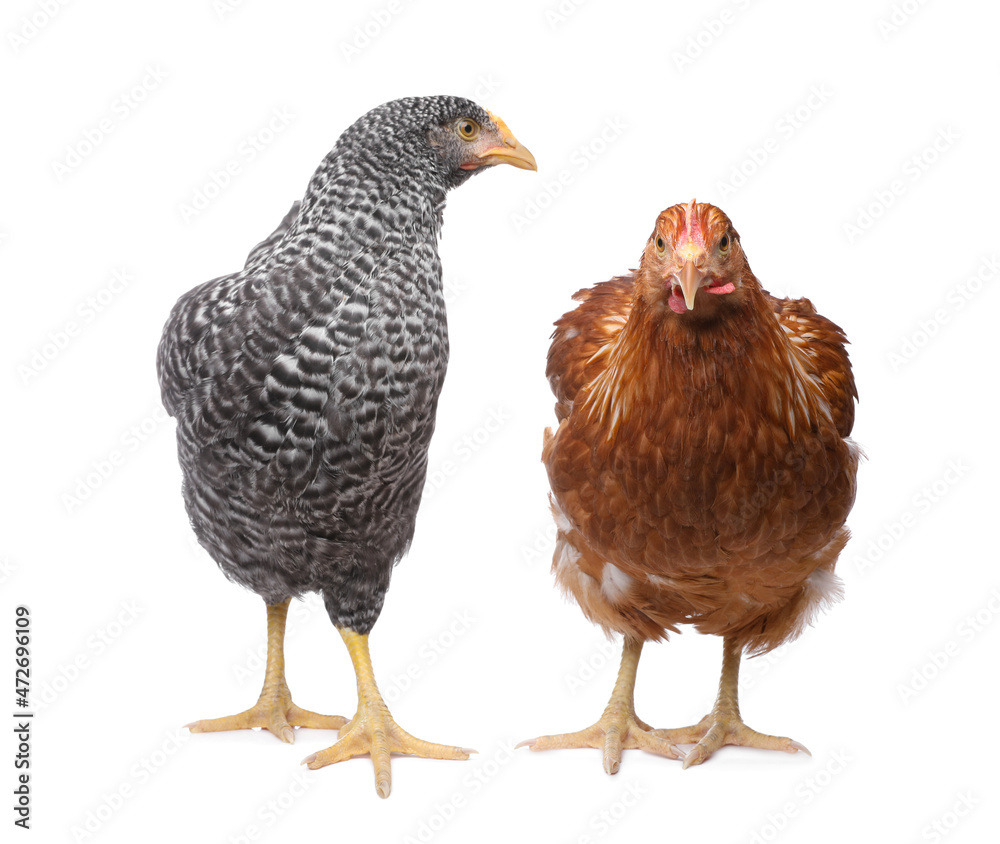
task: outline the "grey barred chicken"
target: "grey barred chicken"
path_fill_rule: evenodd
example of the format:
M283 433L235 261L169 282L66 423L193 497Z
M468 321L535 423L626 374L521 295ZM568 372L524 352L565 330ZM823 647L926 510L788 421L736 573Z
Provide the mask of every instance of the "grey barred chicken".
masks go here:
M392 570L410 544L427 468L427 456L449 353L438 244L446 193L483 168L502 163L535 170L535 160L497 117L467 99L442 96L396 100L370 111L344 132L317 170L305 194L270 237L252 251L243 270L198 286L178 300L163 330L157 361L163 403L176 421L184 500L197 537L229 578L261 595L267 605L268 653L264 685L256 705L238 715L191 723L192 733L262 727L288 743L294 741L294 726L341 730L339 742L304 761L314 769L363 753L372 755L379 796L390 794L390 752L449 759L468 759L467 750L420 741L396 726L375 685L367 638L379 615ZM352 721L301 709L293 703L283 672L283 633L290 598L321 591L328 614L349 649L358 682L358 709Z

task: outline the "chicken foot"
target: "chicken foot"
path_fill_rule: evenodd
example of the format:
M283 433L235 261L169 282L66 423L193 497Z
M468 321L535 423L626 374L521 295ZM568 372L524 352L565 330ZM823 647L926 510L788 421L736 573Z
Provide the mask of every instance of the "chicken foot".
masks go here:
M354 717L341 728L338 742L327 749L306 757L303 761L310 769L316 769L360 755L370 755L375 769L376 790L380 797L387 798L391 790L390 757L392 753L413 755L426 758L465 760L475 751L458 747L435 744L418 739L406 732L395 723L376 685L369 650L368 637L347 629L338 629L347 647L356 673L358 690L358 709Z
M285 743L295 743L294 727L325 729L338 729L348 721L341 716L328 716L302 709L293 703L285 678L284 667L283 644L287 614L290 598L279 604L267 606L267 657L264 682L258 701L253 707L232 716L197 721L185 726L193 733L259 728L269 731Z
M634 707L634 689L638 664L643 642L626 639L623 648L620 670L609 702L600 720L586 729L572 733L542 736L519 743L517 747L526 746L533 751L568 748L594 748L603 750L603 768L608 775L619 771L623 749L638 749L675 759L681 759L681 753L670 741L659 738L649 725L637 718Z
M802 752L811 755L804 745L787 737L779 737L760 733L746 726L740 714L738 700L738 681L742 647L732 637L725 637L724 642L722 671L717 699L712 711L696 724L683 728L653 730L651 734L673 745L694 743L695 747L683 757L683 769L705 762L719 747L733 745L783 751L790 753Z

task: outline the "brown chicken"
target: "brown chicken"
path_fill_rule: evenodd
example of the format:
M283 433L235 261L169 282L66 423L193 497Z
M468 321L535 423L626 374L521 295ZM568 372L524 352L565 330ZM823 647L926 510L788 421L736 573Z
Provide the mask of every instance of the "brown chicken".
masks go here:
M841 597L841 586L833 568L850 535L844 523L854 501L859 451L850 435L857 395L841 329L817 313L809 300L776 299L763 289L751 270L733 224L719 208L694 201L661 212L641 258L639 270L574 294L580 305L557 321L546 370L557 401L558 430L546 430L543 452L552 490L551 505L559 531L552 569L560 586L595 624L624 636L622 663L614 691L602 718L587 730L522 742L533 750L575 747L603 748L605 771L617 772L623 748L638 748L696 765L726 744L797 752L806 748L798 742L753 731L740 718L737 690L741 654L762 654L797 636L819 608ZM653 730L636 716L632 697L642 643L663 638L683 624L724 637L723 668L714 710L692 727ZM679 744L696 744L685 755Z

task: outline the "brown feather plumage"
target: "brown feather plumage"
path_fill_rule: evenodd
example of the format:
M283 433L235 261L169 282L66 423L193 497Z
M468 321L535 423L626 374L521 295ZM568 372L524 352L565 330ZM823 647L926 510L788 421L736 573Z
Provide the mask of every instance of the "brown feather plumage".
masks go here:
M553 568L558 582L593 622L637 640L659 639L682 624L693 624L700 632L731 636L750 652L764 652L797 635L818 607L840 595L833 567L849 535L844 523L854 501L859 450L849 438L857 395L841 329L817 313L809 300L776 299L763 290L751 270L731 222L717 207L695 203L670 207L659 216L637 271L576 293L579 305L556 322L546 370L556 399L557 430L546 430L543 454L552 490L552 506L559 530ZM671 253L690 244L708 255L704 282L690 311L663 272Z

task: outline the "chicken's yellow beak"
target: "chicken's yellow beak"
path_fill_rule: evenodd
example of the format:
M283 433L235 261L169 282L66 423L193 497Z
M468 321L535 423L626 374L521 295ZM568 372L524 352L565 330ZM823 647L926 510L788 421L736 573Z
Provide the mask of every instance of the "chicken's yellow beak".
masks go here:
M535 158L529 150L517 141L503 120L488 112L500 130L502 139L502 144L482 150L477 156L482 165L503 164L509 164L520 169L537 170Z
M683 266L679 275L680 287L686 306L689 311L693 310L696 296L698 290L701 286L704 279L704 274L696 267L694 262L689 259Z

